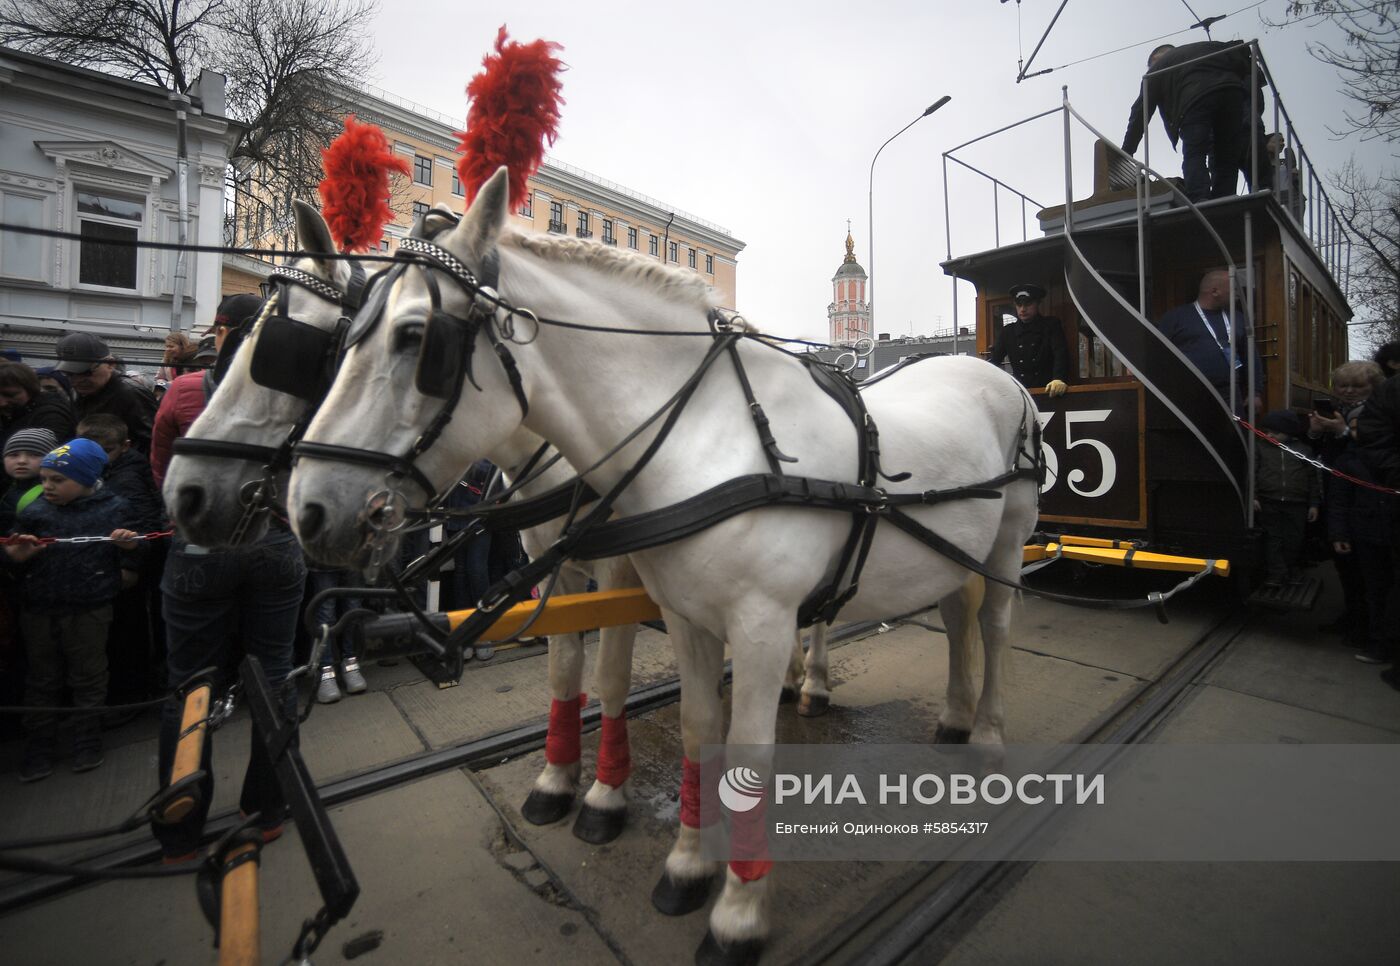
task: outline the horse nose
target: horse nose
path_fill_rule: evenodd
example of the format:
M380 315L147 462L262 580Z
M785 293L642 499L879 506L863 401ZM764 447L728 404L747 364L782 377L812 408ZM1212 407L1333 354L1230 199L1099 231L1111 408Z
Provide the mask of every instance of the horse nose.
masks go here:
M314 539L319 533L325 522L325 509L320 503L307 503L298 515L297 528L299 538L303 541Z
M179 521L187 523L194 519L204 505L205 492L200 485L189 484L180 487L177 495L176 508L176 516Z

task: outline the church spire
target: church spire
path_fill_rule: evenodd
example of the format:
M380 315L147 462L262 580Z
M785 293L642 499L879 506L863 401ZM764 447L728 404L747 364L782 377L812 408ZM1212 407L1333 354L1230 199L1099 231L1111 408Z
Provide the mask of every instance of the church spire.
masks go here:
M854 251L854 241L851 232L850 220L847 218L848 234L845 242L846 250L846 254L842 263L856 263Z

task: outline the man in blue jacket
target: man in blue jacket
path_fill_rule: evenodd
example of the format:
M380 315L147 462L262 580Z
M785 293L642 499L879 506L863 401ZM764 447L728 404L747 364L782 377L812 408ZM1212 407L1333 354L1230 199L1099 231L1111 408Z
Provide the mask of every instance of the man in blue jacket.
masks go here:
M1224 401L1230 398L1231 352L1229 331L1230 279L1228 270L1216 269L1206 273L1200 282L1196 301L1170 309L1157 322L1158 328L1217 391ZM1236 396L1232 410L1240 408L1248 392L1248 371L1243 364L1248 352L1246 320L1242 309L1237 307L1234 352ZM1262 361L1256 349L1254 356L1256 393L1262 393L1264 385L1264 370Z

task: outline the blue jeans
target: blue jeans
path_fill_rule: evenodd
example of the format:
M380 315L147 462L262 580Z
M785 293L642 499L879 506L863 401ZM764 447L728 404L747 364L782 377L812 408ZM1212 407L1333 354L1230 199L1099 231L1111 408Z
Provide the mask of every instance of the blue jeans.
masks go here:
M294 635L307 572L300 547L289 533L274 531L253 547L213 550L176 543L169 556L161 586L168 639L167 660L169 686L176 687L200 669L211 666L218 669L213 689L217 696L235 675L243 654L257 656L274 688L287 678L292 668ZM284 817L287 808L262 742L255 735L239 804L245 813L262 812L264 825L274 825ZM166 855L182 855L198 848L213 792L212 734L204 745L200 802L184 820L174 825L152 825ZM181 707L172 700L163 705L159 749L159 774L162 785L168 784L180 729ZM286 694L283 713L295 715L296 695Z
M313 598L322 591L337 587L362 586L356 574L350 571L338 570L323 570L312 568L308 574L308 598ZM314 613L313 618L317 626L325 624L332 625L347 612L360 606L359 599L346 597L333 597L321 602ZM321 656L322 668L330 667L354 656L353 638L349 634L331 638Z

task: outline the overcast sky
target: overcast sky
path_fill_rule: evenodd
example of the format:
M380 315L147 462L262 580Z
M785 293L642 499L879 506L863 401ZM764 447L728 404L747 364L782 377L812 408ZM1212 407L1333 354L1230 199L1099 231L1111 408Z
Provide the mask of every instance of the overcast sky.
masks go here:
M1061 0L924 0L867 2L715 0L702 4L559 0L385 0L375 32L379 61L372 83L452 116L465 116L464 87L504 23L516 40L550 39L563 45L565 104L559 138L550 155L724 226L745 243L738 267L738 309L770 333L822 340L827 336L826 310L850 219L860 262L871 270L867 199L871 159L880 144L946 93L953 101L900 136L881 153L874 176L876 330L902 335L952 326L951 284L937 264L946 258L942 151L1060 104L1063 84L1075 108L1111 139L1120 140L1151 42L1195 23L1183 0L1070 0L1031 68L1055 71L1015 84L1018 56L1029 57ZM1270 0L1239 12L1250 0L1188 0L1200 17L1231 14L1212 28L1213 40L1258 38L1307 150L1322 169L1335 169L1353 154L1373 173L1392 164L1387 147L1329 135L1345 106L1336 72L1308 56L1306 44L1331 37L1330 28L1267 28L1259 15L1281 19L1287 0ZM1062 120L1058 114L975 146L960 156L1048 206L1064 203ZM989 183L956 169L951 175L953 255L992 248L992 192ZM1075 197L1091 193L1090 134L1073 136ZM1177 175L1180 164L1155 118L1150 134L1153 167ZM1020 237L1019 203L1002 194L1002 237ZM968 325L972 291L963 284L959 311ZM1197 29L1168 38L1178 44L1206 38Z

